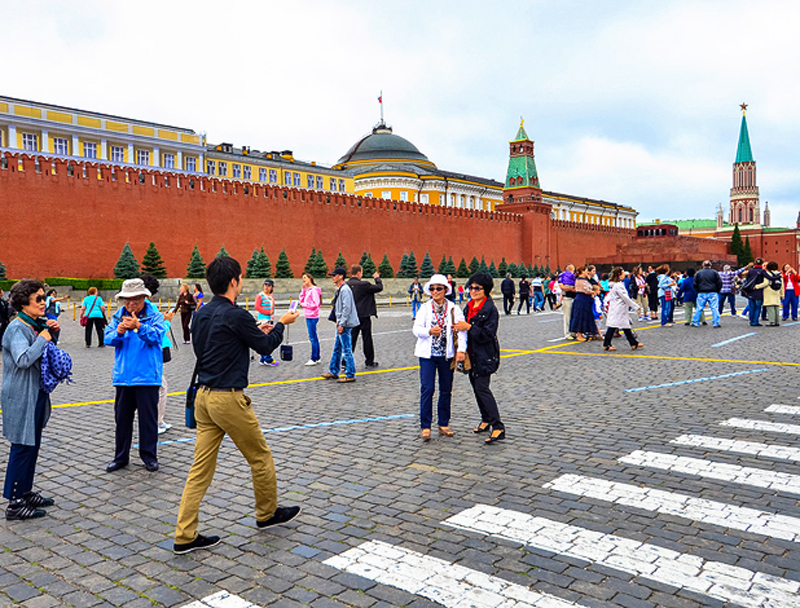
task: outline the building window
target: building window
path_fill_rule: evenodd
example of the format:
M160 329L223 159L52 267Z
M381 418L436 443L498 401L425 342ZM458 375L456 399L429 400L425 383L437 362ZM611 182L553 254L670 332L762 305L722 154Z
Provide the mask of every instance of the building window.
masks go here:
M237 163L233 163L232 166L232 174L233 178L241 178L241 165Z
M68 142L66 138L59 138L57 137L53 139L54 150L54 154L61 155L65 156L68 155Z
M22 138L23 150L28 151L38 151L38 135L31 133L23 133Z
M296 172L293 174L294 180L294 186L299 187L301 186L301 174Z
M292 179L291 174L292 173L288 171L284 173L284 185L289 186L293 185L292 184L291 179Z
M83 146L84 148L84 157L88 159L97 159L97 144L92 142L84 142Z
M260 168L259 171L259 181L263 182L267 181L267 170L264 168Z
M210 175L215 175L216 169L216 162L211 160L207 160L207 173Z
M243 178L246 180L250 180L252 179L251 168L250 166L246 165L245 165L243 169Z
M440 206L444 206L445 202L445 195L443 194L439 194L439 204Z
M317 176L316 181L316 187L319 191L324 189L324 178L320 176Z
M175 167L175 155L171 153L164 153L163 156L163 168L174 169Z
M269 169L269 182L272 183L278 183L278 181L277 170L273 169Z
M227 177L227 162L220 161L219 164L219 175L223 177Z
M420 195L420 202L423 204L428 204L429 200L429 195L426 193L424 193Z
M124 163L124 148L121 146L111 146L111 150L110 159L113 162Z
M339 179L339 191L341 192L345 192L346 190L345 184L345 180L341 179Z
M391 199L391 191L382 191L381 196L381 198L386 199Z
M196 159L193 157L189 157L187 158L186 159L186 171L192 172L196 172Z
M406 191L401 191L400 194L400 200L406 202L408 201L408 192Z
M147 150L137 150L137 165L149 166L150 162L150 152Z
M330 190L335 192L336 190L337 192L337 180L334 178L330 178Z
M315 176L309 174L308 176L307 174L307 187L308 189L312 189L314 188L315 180Z
M368 192L364 194L365 198L373 198L373 196L372 192Z

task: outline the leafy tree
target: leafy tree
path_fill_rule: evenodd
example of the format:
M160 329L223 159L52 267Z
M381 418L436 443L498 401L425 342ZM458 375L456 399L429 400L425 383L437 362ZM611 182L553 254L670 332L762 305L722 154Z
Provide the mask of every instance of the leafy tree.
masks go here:
M497 269L500 276L504 278L508 271L508 266L506 262L505 257L503 257Z
M271 277L272 271L271 263L262 246L260 251L257 253L255 261L253 265L252 270L248 270L248 278L266 279Z
M419 276L419 271L417 267L417 263L415 255L412 249L408 256L405 272L405 278L414 278Z
M277 261L275 271L276 269L275 276L277 278L294 278L288 258L284 248L280 253Z
M189 265L188 263L186 278L201 279L205 277L205 264L200 254L197 244L196 243L191 254Z
M340 251L336 259L335 263L335 267L339 267L346 268L347 264L345 259Z
M223 244L220 250L215 257L230 257L229 253L228 253Z
M518 266L514 263L513 262L507 265L507 274L511 274L512 278L517 278L519 275L519 271Z
M167 274L164 262L159 253L153 241L151 241L142 260L142 274L150 274L159 279L167 278Z
M499 273L495 265L494 260L492 260L489 266L489 274L494 278L499 278Z
M438 273L445 275L449 274L448 273L448 268L446 256L444 253L442 259L439 264L438 269Z
M323 257L321 250L317 250L314 261L312 265L311 271L311 275L316 278L323 278L328 274L329 268Z
M253 269L257 261L259 253L258 249L255 248L251 257L248 261L246 265L246 274L247 278L253 278Z
M456 271L456 276L459 278L469 278L471 274L463 256Z
M403 253L399 267L396 276L398 278L409 278L407 275L408 258L408 254Z
M489 274L489 269L485 262L485 260L484 256L482 256L481 261L479 265L478 271L482 273Z
M743 265L749 264L754 261L754 257L752 251L749 236L747 236L745 242L743 250L743 257L742 261Z
M422 278L430 278L436 271L430 256L427 251L424 257L419 270L419 276Z
M305 274L316 277L317 276L313 273L313 269L316 262L316 249L312 246L312 251L305 265L303 272Z
M469 268L470 276L476 273L479 269L480 265L476 257L474 256L469 264Z
M394 278L394 270L388 258L388 254L384 254L383 258L378 267L378 271L382 278Z
M5 280L7 279L6 274L6 269L5 265L1 262L0 263L0 280Z
M737 263L740 267L745 265L749 262L744 262L744 245L739 228L738 224L736 224L731 238L731 253L737 257Z
M127 279L138 277L140 275L139 268L139 264L134 255L128 242L127 241L123 248L120 256L114 268L114 278Z

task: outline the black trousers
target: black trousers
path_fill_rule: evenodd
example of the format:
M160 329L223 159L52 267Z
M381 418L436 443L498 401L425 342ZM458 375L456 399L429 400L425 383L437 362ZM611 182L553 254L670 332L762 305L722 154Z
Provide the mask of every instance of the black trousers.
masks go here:
M503 294L503 300L504 312L506 315L510 314L513 308L514 297L513 295Z
M180 312L181 319L181 323L183 331L183 336L184 342L190 342L191 338L190 331L190 323L193 313L190 311L186 312Z
M611 346L613 338L618 329L612 327L608 327L605 334L604 339L603 346L607 347ZM629 343L632 347L638 344L638 342L635 337L632 330L629 328L622 328L618 331L624 332L625 336Z
M491 375L480 375L470 372L469 377L481 416L481 421L490 425L493 430L504 430L504 426L500 418L498 407L496 401L490 388Z
M531 301L529 295L524 295L520 294L519 304L517 309L517 313L519 314L524 304L526 307L526 314L530 314L530 307Z
M87 323L85 327L85 342L86 346L91 346L92 336L92 329L94 328L96 332L98 340L98 346L104 345L104 327L105 325L103 317L97 317L91 318L87 318Z
M131 447L134 415L138 408L139 416L139 454L144 464L157 463L157 444L158 430L157 426L159 392L160 386L117 386L115 402L115 451L114 462L128 464Z
M362 335L363 343L363 350L365 358L365 365L372 365L375 361L375 356L373 340L371 329L371 317L359 317L360 326L351 329L352 350L355 355L357 341L360 333Z
M49 398L48 394L40 390L35 408L34 422L35 428L35 445L11 444L6 473L3 496L9 500L21 499L24 494L31 491L33 487L33 481L41 443L42 430L44 426Z

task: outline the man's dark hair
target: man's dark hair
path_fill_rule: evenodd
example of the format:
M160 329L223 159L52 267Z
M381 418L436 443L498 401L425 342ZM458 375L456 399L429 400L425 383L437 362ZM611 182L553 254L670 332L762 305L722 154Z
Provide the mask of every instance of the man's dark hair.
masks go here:
M213 261L208 264L206 271L206 279L213 294L218 295L222 295L228 290L231 280L235 279L238 280L242 272L240 263L232 257L224 256L216 256Z
M29 305L31 295L36 293L44 288L42 283L33 279L22 279L13 285L10 290L8 299L11 306L15 311L20 312L23 306Z
M351 266L350 272L351 276L356 276L358 273L363 271L363 267L359 264L355 264Z
M687 278L688 277L694 277L696 273L695 269L693 268L688 268L686 271Z
M778 263L774 261L767 262L766 269L772 271L776 271L780 268L779 267Z
M140 277L144 284L145 288L151 292L151 297L155 296L160 286L160 283L156 277L151 274L144 274L140 276Z
M57 293L57 290L53 288L49 288L51 289L47 289L45 295L49 297L49 296L58 294Z
M492 277L488 274L484 273L477 273L468 278L467 284L471 285L474 284L483 286L485 294L488 296L493 288L494 285Z

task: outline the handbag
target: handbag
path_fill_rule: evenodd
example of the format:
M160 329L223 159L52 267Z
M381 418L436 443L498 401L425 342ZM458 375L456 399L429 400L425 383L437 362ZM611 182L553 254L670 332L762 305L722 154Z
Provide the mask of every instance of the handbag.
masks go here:
M89 310L89 311L86 315L82 315L79 320L80 325L84 327L88 324L88 318L96 304L99 297L100 296L95 296L95 298L92 305Z
M288 325L286 328L285 343L280 345L280 359L283 361L293 361L293 346L288 343L289 329Z
M472 366L469 353L465 352L465 358L463 362L457 364L455 356L451 361L450 364L450 369L466 374L471 370ZM457 352L458 342L458 333L454 331L453 333L454 337L453 340L454 352ZM455 323L455 308L451 308L451 328Z

